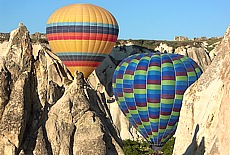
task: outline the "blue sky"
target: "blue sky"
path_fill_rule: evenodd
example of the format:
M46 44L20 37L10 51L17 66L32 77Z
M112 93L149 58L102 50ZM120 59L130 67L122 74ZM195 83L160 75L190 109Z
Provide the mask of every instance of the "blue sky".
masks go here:
M46 22L51 14L57 9L65 5L76 3L89 3L100 6L108 10L114 15L118 22L120 30L119 35L119 39L144 39L167 40L173 40L174 36L186 36L190 38L205 36L210 37L223 36L227 28L228 24L230 24L230 0L143 0L136 1L138 0L0 0L0 32L9 32L17 27L19 22L23 22L27 27L30 33L39 32L45 33Z

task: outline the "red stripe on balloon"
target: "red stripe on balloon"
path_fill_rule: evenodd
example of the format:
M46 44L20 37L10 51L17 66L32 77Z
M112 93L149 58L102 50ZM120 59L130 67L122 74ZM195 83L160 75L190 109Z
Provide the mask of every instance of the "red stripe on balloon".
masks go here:
M173 111L176 112L180 112L180 108L173 108Z
M153 132L158 132L158 127L157 129L153 128L152 131Z
M123 111L123 112L125 115L129 113L128 109L124 110Z
M147 101L151 103L160 103L160 98L147 98Z
M138 125L142 125L142 122L140 121L136 121L137 126Z
M176 94L181 95L183 95L185 91L186 90L176 90Z
M175 97L175 95L173 94L163 94L160 96L164 99L174 99Z
M49 41L54 40L98 40L105 41L116 42L117 38L117 36L115 35L107 34L91 33L76 33L70 32L72 33L57 33L47 34L47 37Z
M176 121L174 122L169 122L168 125L170 126L174 126L175 124L175 122L178 122Z
M187 76L187 73L185 72L176 72L176 76Z
M119 97L123 97L123 92L117 92L117 96Z
M161 80L147 80L147 84L155 84L160 85L161 84Z
M123 79L123 75L121 74L117 74L117 77L115 78L119 79Z
M136 102L136 106L141 107L146 107L147 105L147 103L145 102Z
M136 70L142 70L147 71L148 67L149 66L137 66Z
M137 110L136 107L137 106L128 106L128 109L131 110Z
M125 74L135 75L134 74L134 70L126 70Z
M159 115L151 115L151 112L149 116L149 117L153 119L159 119Z
M62 61L64 65L68 66L66 67L70 66L73 67L82 66L97 67L100 63L100 62L86 61Z
M175 80L175 76L162 76L162 80Z
M146 89L146 84L134 84L134 89Z
M149 66L156 66L161 67L161 64L158 62L151 61Z
M149 118L141 118L141 121L144 122L149 122Z
M147 131L148 135L152 135L152 132L148 132Z
M124 88L124 92L127 93L133 93L133 89L128 88Z
M163 60L162 63L172 63L171 60L167 59L165 60Z
M159 129L166 129L166 126L160 126Z
M171 115L171 111L169 112L162 112L159 114L166 116Z
M186 68L186 71L189 72L194 72L195 69L193 68Z

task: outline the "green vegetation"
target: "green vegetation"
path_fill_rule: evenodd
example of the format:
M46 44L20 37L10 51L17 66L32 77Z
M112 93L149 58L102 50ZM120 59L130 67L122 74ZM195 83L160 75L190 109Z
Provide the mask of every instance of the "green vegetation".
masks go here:
M39 38L38 41L39 43L43 43L48 44L48 40L47 39Z
M175 138L173 137L170 139L169 140L163 147L162 150L164 153L164 155L172 155L175 141Z
M212 37L214 38L209 38L207 41L208 46L207 44L207 50L209 51L213 50L216 46L217 44L218 46L218 44L222 39L222 37L217 37L219 38Z
M0 33L0 43L3 43L4 41L8 41L10 37L10 33Z
M148 143L145 141L136 141L128 140L124 140L123 143L123 148L125 155L148 155L154 152L153 151L151 148L150 149Z
M151 50L153 50L158 46L160 46L160 43L164 43L171 47L173 47L173 49L175 49L182 46L186 46L189 45L191 47L202 47L202 43L206 42L207 44L207 50L210 51L222 40L222 37L215 37L204 40L199 39L197 40L193 40L177 41L159 40L141 40L143 39L137 40L131 40L133 39L125 40L118 40L116 43L116 45L123 44L130 42L134 44L135 45L141 46Z
M210 38L201 40L203 39L192 40L178 41L160 40L145 40L141 39L135 40L131 39L125 40L117 40L116 45L122 45L131 42L132 44L147 48L148 49L153 50L162 43L164 43L171 47L173 47L174 50L179 47L188 45L192 47L202 47L202 43L206 42L206 46L207 51L210 51L214 49L222 39L224 37L212 37ZM31 35L30 35L32 43L43 43L48 44L45 34L41 33L35 33ZM3 41L8 41L10 36L10 33L0 33L0 43L5 42Z
M169 46L174 48L172 49L176 49L177 47L190 45L191 46L195 46L200 45L200 42L196 41L188 40L190 41L175 41L159 40L134 40L128 39L130 40L118 40L117 44L119 44L121 42L131 42L136 45L144 47L152 50L156 48L158 46L160 46L160 43L165 43Z
M152 153L153 153L153 151L150 147L148 143L145 141L136 141L128 140L124 140L123 143L123 148L125 155L148 155ZM164 146L161 151L162 151L164 155L172 155L173 151L173 150L175 139L173 136Z

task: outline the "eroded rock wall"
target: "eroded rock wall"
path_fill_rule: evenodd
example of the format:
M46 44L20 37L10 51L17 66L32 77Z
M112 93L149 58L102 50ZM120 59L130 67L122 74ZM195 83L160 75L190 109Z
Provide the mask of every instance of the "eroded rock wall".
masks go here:
M176 139L174 147L174 155L188 154L187 155L193 154L222 155L226 155L230 154L230 134L229 130L230 124L229 125L230 111L229 105L230 101L230 93L229 95L230 86L230 26L229 26L221 43L216 50L218 51L217 55L211 64L196 83L189 88L186 92L184 98L178 128L176 134Z
M27 28L21 23L16 30L12 31L9 41L0 49L2 54L0 58L0 149L0 154L15 155L32 154L36 155L45 154L51 155L60 154L80 154L84 155L91 154L109 154L114 155L119 154L123 155L121 140L111 121L103 112L99 106L98 111L92 107L91 99L85 94L86 90L91 88L86 86L82 75L78 73L73 77L59 59L52 52L46 44L39 44L33 45L30 38ZM96 105L99 103L93 103Z

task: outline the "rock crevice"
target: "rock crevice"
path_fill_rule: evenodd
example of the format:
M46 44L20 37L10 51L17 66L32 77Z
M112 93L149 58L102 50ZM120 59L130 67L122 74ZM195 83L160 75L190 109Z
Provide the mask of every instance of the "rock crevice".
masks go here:
M23 24L20 24L18 28L12 31L10 37L7 47L0 58L0 148L0 154L15 155L32 154L36 155L45 154L51 155L60 154L85 154L96 154L100 155L105 154L123 154L119 137L115 130L110 130L112 124L105 123L107 118L105 114L98 114L96 110L92 110L91 105L85 94L85 88L83 76L78 72L74 78L58 58L52 52L47 44L33 44L30 39L29 32ZM118 139L114 140L113 135L117 135Z
M215 51L219 51L213 60L211 64L206 70L197 82L188 89L185 94L178 127L176 135L176 139L174 147L174 155L181 154L210 154L214 155L221 154L230 154L229 144L230 140L229 124L230 112L229 104L230 98L229 92L230 86L230 65L229 67L230 59L230 26L229 26L221 43L216 47Z

